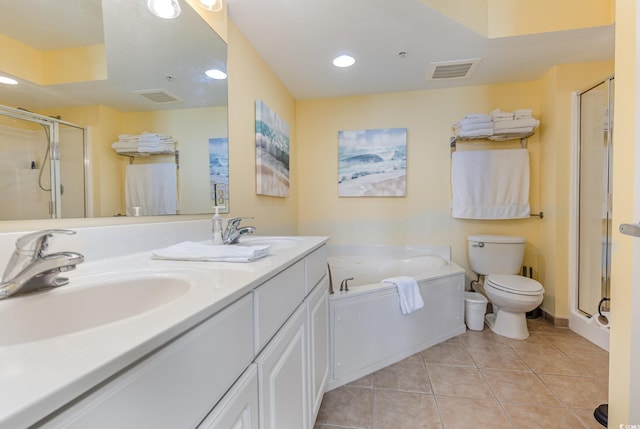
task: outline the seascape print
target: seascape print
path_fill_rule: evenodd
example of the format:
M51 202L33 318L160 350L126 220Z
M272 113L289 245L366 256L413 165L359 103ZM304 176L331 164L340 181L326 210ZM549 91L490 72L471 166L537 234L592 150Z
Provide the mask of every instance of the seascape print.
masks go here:
M261 100L256 100L256 176L257 194L282 197L289 197L289 125L283 120Z
M228 208L227 206L229 185L229 171L228 148L228 138L209 138L209 161L210 183L210 193L211 199L216 206Z
M393 197L406 196L406 150L407 128L392 128L385 129L339 131L338 136L339 147L338 152L339 161L338 174L338 195L344 197L358 197L362 196Z

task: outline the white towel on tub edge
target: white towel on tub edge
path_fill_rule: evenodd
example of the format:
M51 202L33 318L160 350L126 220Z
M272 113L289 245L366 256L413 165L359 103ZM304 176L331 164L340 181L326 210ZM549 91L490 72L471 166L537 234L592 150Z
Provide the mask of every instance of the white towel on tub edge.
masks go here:
M419 288L418 283L414 278L407 276L399 276L385 279L381 282L386 283L391 283L396 285L399 294L401 310L403 314L408 314L423 307L424 303Z

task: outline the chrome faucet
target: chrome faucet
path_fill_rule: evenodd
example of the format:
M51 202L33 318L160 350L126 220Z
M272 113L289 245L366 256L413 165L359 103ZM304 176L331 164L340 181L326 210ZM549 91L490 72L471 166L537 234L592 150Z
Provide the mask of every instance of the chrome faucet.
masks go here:
M49 239L55 234L75 234L75 231L54 229L35 232L21 237L16 241L16 248L7 265L0 284L0 299L8 298L13 295L27 293L32 291L49 289L68 284L68 278L58 277L59 273L74 269L77 264L84 262L84 256L75 252L62 252L47 254L45 253L49 245Z
M243 235L251 234L255 231L255 227L251 226L246 226L240 227L240 223L245 219L253 219L253 217L239 217L235 218L232 218L227 221L226 227L223 233L223 244L234 244L239 242L239 238Z

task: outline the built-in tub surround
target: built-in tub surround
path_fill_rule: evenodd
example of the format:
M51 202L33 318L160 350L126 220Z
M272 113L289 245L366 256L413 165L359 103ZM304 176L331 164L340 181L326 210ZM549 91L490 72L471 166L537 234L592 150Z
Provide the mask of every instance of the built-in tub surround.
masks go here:
M11 298L0 303L15 307L30 299L47 298L46 294L68 294L78 289L115 286L118 300L111 300L105 306L126 307L128 298L142 296L153 284L153 279L163 278L156 285L164 291L160 301L126 312L114 311L118 317L74 329L44 330L33 337L16 335L0 345L0 428L26 427L34 424L164 345L207 320L232 304L251 309L251 291L284 270L300 265L312 252L314 256L327 239L322 237L276 237L271 255L251 263L225 263L160 261L150 259L150 250L188 240L202 241L210 239L211 223L207 220L106 227L77 228L75 235L58 239L52 245L55 249L76 251L85 255L86 261L75 270L64 274L70 279L69 285L37 295ZM15 239L24 233L0 234L0 260L7 261L14 248ZM133 279L149 280L148 284L129 290L122 285ZM265 245L271 237L248 237L247 241L254 239ZM56 319L38 322L56 325ZM305 269L296 268L295 273L306 273ZM303 290L299 295L303 297L311 291ZM0 304L0 319L3 310Z
M330 298L330 335L332 347L330 361L330 378L326 389L331 390L403 359L419 351L465 332L464 317L464 270L450 259L450 249L446 247L419 246L351 245L330 245L328 258L334 293ZM409 314L402 314L396 286L380 281L394 276L408 276L416 278L425 306ZM339 286L345 278L353 278L349 283L349 291L339 291Z

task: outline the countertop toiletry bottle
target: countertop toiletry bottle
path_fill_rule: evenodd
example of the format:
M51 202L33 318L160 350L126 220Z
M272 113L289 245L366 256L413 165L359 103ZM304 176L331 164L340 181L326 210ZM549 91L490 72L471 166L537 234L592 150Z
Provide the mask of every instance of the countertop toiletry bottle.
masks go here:
M222 236L223 227L222 223L222 219L219 213L219 206L214 206L214 214L212 222L213 222L212 226L213 238L213 245L222 245L224 244Z

